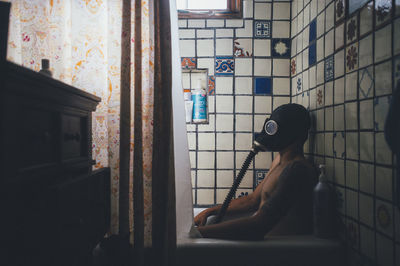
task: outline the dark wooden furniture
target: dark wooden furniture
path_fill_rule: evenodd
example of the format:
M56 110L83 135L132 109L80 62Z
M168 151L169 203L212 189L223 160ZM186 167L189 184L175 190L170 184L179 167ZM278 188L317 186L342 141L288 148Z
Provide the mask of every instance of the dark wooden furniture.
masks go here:
M0 265L90 265L91 250L108 230L110 215L110 174L107 168L92 172L91 113L95 110L100 98L33 71L0 59L0 172L1 240L6 248L1 248Z

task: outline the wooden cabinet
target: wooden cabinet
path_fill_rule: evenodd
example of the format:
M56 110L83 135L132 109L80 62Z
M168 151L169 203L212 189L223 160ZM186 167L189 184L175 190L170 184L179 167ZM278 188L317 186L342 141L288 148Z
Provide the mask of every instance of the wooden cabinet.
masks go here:
M9 62L0 61L0 192L1 214L2 242L7 243L6 248L0 251L0 265L89 265L92 249L108 230L110 217L110 173L108 168L92 171L91 141L92 137L91 124L92 114L100 100L100 98L48 77Z

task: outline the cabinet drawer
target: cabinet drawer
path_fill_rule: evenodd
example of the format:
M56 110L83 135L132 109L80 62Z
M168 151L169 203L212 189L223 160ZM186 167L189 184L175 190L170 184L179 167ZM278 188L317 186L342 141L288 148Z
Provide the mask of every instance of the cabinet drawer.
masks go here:
M61 124L62 132L61 136L62 140L62 158L63 160L75 158L80 157L87 157L87 139L88 141L87 131L88 121L87 117L83 117L74 115L62 114Z
M18 113L17 120L18 125L16 145L19 156L18 161L21 163L18 168L26 168L50 163L54 163L57 161L58 133L57 122L58 114L54 112L39 109L27 106L21 106Z

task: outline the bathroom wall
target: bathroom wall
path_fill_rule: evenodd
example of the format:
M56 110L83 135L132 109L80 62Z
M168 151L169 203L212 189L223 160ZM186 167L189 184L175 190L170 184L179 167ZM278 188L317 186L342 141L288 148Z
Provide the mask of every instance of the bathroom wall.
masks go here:
M389 100L395 85L400 79L400 1L374 0L376 1L344 0L294 0L292 4L291 34L292 38L291 55L291 77L292 101L308 106L316 122L307 154L318 163L325 163L328 176L338 190L340 216L345 226L345 236L352 252L350 257L351 265L378 265L387 266L400 265L400 217L398 208L393 205L394 196L394 182L393 156L385 142L383 133L385 117L388 109Z
M179 19L180 49L183 69L205 69L208 73L209 109L209 124L187 124L192 173L193 195L195 206L208 206L222 202L251 147L254 134L260 131L267 115L279 105L290 102L290 1L251 1L243 0L243 19ZM251 192L268 170L273 157L272 153L260 153L250 167L237 193L238 196ZM183 77L183 85L185 89L191 88L190 79Z

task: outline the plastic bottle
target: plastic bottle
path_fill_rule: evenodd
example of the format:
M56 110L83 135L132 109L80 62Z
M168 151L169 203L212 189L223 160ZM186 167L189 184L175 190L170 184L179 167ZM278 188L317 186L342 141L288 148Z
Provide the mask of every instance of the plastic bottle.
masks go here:
M197 89L192 93L193 107L193 117L192 121L195 123L203 123L207 122L207 93L205 89L203 88L199 88L201 89Z
M314 236L321 238L329 238L334 236L335 215L333 191L327 181L325 174L325 165L319 165L320 170L319 183L315 186L314 191L313 209L314 213Z
M50 67L50 63L48 59L42 59L41 64L42 62L42 69L38 72L45 75L46 75L50 77L52 77L52 73L49 69Z

